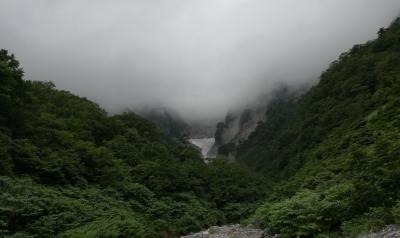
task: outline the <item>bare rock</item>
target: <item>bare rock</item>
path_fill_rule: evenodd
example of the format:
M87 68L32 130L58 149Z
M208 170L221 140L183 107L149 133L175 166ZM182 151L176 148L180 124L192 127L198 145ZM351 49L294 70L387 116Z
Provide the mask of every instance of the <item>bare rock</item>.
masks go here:
M251 225L244 227L240 225L227 225L229 226L224 226L220 227L214 226L205 231L190 235L181 237L182 238L272 238L273 236L268 235L265 231L258 229Z
M359 238L400 238L400 227L395 225L389 225L382 230L377 232L370 233L366 235L359 236Z

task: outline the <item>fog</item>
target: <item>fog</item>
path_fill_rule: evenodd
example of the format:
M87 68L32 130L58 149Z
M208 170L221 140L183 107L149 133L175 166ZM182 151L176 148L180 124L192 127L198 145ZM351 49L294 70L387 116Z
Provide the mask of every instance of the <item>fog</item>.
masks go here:
M322 71L343 52L355 45L374 38L379 28L386 26L400 13L400 0L394 0L129 0L124 1L82 0L34 0L0 0L0 48L4 48L15 54L24 68L27 79L53 81L58 88L67 90L95 101L111 113L143 106L164 106L173 108L187 119L221 118L229 108L248 103L262 93L268 93L279 84L300 85L306 82L315 82Z

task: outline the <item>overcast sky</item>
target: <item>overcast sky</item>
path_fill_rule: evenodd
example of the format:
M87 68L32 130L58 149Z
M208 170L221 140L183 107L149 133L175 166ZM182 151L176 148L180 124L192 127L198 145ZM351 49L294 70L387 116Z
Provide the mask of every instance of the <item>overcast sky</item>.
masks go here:
M400 0L125 0L91 0L0 0L0 48L5 48L17 55L25 70L27 79L53 81L58 88L68 90L97 102L111 112L146 105L163 105L172 107L188 118L196 117L203 118L221 116L231 107L251 101L256 95L271 91L277 83L299 84L317 79L319 75L340 53L349 49L353 45L375 38L378 29L389 24L400 12Z

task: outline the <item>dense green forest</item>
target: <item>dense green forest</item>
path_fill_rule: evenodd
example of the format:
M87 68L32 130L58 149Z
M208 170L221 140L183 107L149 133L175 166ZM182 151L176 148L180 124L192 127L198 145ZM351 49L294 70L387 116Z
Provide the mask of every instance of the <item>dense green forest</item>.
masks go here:
M256 169L266 175L268 180L274 181L273 189L265 202L250 219L251 222L258 222L272 230L287 236L301 236L305 237L346 235L351 236L381 227L387 224L400 222L400 20L398 19L387 29L380 29L376 40L355 46L349 51L343 54L321 75L320 82L300 98L280 98L271 102L268 109L266 122L261 123L249 139L238 148L237 153L238 160Z
M198 230L216 224L236 222L251 214L265 196L268 189L266 180L246 168L219 160L206 166L197 150L185 142L165 136L148 121L132 113L109 116L106 112L93 102L64 91L57 90L51 82L27 81L23 79L23 72L17 60L5 50L0 50L0 237L170 237Z
M174 237L217 224L244 222L258 224L285 237L318 237L353 236L394 223L400 222L400 20L396 20L388 29L381 29L376 40L355 46L349 51L341 55L321 76L320 82L301 97L278 97L269 104L265 122L261 123L250 137L236 149L238 163L230 164L219 158L206 165L195 148L183 140L170 138L148 121L131 112L111 115L89 100L55 88L52 83L24 80L23 71L15 57L4 50L0 50L0 237Z

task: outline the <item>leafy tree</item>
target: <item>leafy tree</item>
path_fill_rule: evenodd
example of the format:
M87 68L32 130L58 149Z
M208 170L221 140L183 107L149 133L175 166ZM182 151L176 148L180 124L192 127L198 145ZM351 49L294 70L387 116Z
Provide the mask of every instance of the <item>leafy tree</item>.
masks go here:
M131 112L110 116L95 103L66 91L57 90L52 82L35 82L23 80L23 72L17 60L5 50L0 50L0 237L150 237L174 236L202 229L212 225L230 221L239 221L242 217L227 208L227 201L216 204L215 200L221 200L222 196L219 192L227 192L217 187L226 185L218 173L232 176L239 169L235 166L221 163L216 174L213 167L205 165L197 150L185 141L169 138L148 121ZM263 181L261 177L254 176L249 172L242 172L240 176L228 182L241 184L230 186L239 192L228 195L236 205L244 209L262 198L261 192L255 197L249 196L253 191L262 191ZM241 180L245 175L250 177L246 180L255 179L247 189Z
M293 235L316 236L320 233L329 232L338 235L342 232L349 234L349 230L354 229L353 235L366 229L380 227L394 220L385 218L378 222L377 217L385 217L399 199L400 191L399 177L400 173L399 141L400 125L399 121L400 57L400 23L398 19L388 28L380 30L378 39L356 46L344 53L321 75L319 83L313 87L304 95L297 98L276 98L270 103L266 116L267 120L258 126L255 132L237 150L237 160L262 172L267 178L275 183L263 211L269 225L289 236ZM326 196L326 191L347 184L352 184L352 191L345 196L340 196L327 203L326 199L319 200L319 196ZM340 210L334 204L349 204L348 209ZM336 209L331 210L319 205L326 204ZM315 207L309 204L316 202Z

